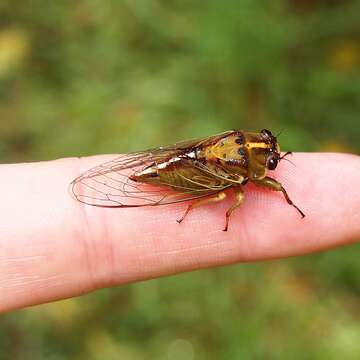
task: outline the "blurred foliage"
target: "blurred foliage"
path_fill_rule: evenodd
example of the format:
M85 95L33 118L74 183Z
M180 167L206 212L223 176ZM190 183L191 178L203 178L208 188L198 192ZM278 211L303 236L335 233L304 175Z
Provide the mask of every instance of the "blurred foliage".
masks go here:
M360 152L360 1L350 0L229 0L225 1L159 0L58 1L32 0L1 0L0 5L0 156L3 162L26 161L109 152L124 152L211 134L230 128L283 130L280 141L284 149L298 151L337 151ZM360 265L357 254L358 246L353 247L303 258L209 270L103 291L81 298L38 307L3 316L0 321L0 359L265 359L360 359Z

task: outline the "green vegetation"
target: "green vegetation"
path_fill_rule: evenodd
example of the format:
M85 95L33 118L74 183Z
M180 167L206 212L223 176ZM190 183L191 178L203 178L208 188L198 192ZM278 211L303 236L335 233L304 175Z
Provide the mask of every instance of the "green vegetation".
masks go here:
M281 141L284 150L303 151L360 151L360 1L308 0L231 0L223 1L160 0L56 1L34 0L2 0L0 4L0 156L2 162L43 160L69 156L124 152L211 134L231 128L283 130ZM0 359L192 359L224 359L360 359L360 278L359 245L348 248L306 257L258 264L245 264L214 270L207 270L98 292L88 296L25 310L0 317Z

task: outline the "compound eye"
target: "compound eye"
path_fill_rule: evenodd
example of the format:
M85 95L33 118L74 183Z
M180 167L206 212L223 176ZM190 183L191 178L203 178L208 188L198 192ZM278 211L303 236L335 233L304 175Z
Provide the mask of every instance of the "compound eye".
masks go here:
M277 167L278 163L278 160L275 158L270 158L268 161L267 166L269 170L273 170Z
M271 131L267 129L263 129L262 131L261 129L261 134L265 137L271 137L272 135Z

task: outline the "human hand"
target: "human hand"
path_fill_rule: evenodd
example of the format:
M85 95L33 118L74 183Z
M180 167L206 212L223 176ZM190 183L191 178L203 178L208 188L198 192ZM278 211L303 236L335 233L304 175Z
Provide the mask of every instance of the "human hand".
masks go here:
M83 171L106 160L109 156L93 157L80 159L64 159L48 162L0 166L0 174L2 182L0 212L0 312L22 307L83 294L97 289L186 271L238 262L253 261L306 254L354 242L360 239L360 156L324 153L295 153L292 159L296 166L283 162L271 175L282 183L295 203L306 213L306 218L302 220L297 211L287 204L281 194L261 189L250 184L245 187L245 202L233 215L228 233L222 231L225 213L231 202L231 197L222 203L199 208L193 211L180 226L176 221L185 209L186 204L132 209L106 209L83 205L70 197L67 190L69 183Z

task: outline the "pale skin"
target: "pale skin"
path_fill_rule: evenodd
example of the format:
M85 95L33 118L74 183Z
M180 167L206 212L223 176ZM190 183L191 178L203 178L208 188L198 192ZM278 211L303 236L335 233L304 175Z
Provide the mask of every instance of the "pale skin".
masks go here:
M267 174L282 183L292 201L307 215L303 220L295 208L287 204L283 194L250 184L238 189L235 198L231 191L225 191L227 199L193 209L180 225L176 222L184 213L189 204L179 204L149 208L127 209L106 209L87 206L75 201L68 193L68 184L84 170L114 157L106 156L77 159L64 159L48 162L0 166L1 185L0 222L0 312L80 295L102 288L203 268L219 266L237 262L256 261L306 254L360 241L360 157L355 155L311 153L295 153L291 160L295 163L295 167L284 161L280 163L277 169ZM228 232L223 232L226 211L229 217L232 211Z

